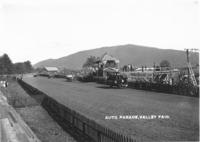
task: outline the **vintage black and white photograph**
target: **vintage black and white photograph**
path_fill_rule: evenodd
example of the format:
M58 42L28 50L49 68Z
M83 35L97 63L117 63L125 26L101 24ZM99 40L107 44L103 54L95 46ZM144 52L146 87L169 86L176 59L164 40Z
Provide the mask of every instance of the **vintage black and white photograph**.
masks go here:
M196 142L200 141L199 132L199 50L200 44L199 40L200 10L199 0L0 0L0 142Z

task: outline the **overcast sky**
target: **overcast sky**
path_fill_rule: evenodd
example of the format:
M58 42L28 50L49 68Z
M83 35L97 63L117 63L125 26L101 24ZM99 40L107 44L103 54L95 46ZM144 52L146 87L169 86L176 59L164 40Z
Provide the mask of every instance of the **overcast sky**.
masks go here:
M106 46L120 45L125 44L133 44L151 46L158 48L184 50L184 48L199 48L200 44L199 15L200 17L199 0L2 0L0 3L0 54L7 53L11 58L13 62L17 62L29 60L33 63L50 58L58 58L78 51Z

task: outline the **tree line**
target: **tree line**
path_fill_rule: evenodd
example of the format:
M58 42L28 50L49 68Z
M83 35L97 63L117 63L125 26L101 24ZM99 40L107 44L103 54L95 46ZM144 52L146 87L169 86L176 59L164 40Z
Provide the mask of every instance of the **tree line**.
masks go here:
M90 58L89 56L85 62L82 67L94 67L94 65L98 62L96 61L100 61L100 57L92 56L90 56Z
M33 71L33 68L30 61L20 62L16 63L12 63L12 61L8 55L6 54L2 54L4 55L0 56L0 75L11 74L18 74L29 73Z

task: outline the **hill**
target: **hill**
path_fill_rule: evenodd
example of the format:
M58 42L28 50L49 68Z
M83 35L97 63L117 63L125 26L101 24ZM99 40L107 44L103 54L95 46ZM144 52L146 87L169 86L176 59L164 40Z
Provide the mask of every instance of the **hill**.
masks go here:
M88 56L95 56L100 57L106 52L111 55L119 59L120 61L120 66L122 66L126 64L132 64L138 66L146 65L147 66L153 66L154 61L157 65L163 60L168 60L171 64L171 66L178 67L185 67L186 65L186 53L183 51L168 49L161 49L150 47L148 47L128 44L126 45L115 46L109 47L105 47L89 50L82 51L71 55L56 59L49 59L39 62L34 65L34 67L51 66L59 67L63 68L64 67L70 69L81 69ZM191 61L194 65L198 63L199 63L199 54L193 54L191 57Z

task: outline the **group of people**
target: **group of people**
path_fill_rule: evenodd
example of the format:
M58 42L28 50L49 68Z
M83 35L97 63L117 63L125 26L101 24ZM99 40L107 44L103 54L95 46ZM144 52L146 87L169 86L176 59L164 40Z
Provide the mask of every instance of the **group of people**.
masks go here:
M8 84L9 76L5 75L0 75L0 87L4 87L4 88L8 87Z
M131 65L133 64L127 64L129 65L124 65L122 69L124 72L134 71L135 70L135 66Z
M5 88L8 87L8 81L6 80L4 81L0 81L0 86L5 87Z

